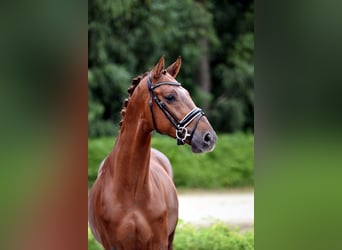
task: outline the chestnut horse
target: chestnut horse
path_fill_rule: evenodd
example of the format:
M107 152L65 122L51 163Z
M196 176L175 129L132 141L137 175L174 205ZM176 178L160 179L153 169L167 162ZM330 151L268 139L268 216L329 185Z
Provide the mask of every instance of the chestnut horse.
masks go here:
M96 240L100 242L106 250L147 249L173 249L173 240L178 218L178 199L172 176L172 168L167 157L160 152L151 148L151 138L153 130L177 139L178 146L185 143L190 144L194 153L207 152L213 150L217 138L216 134L201 109L196 107L189 94L175 79L181 66L181 57L166 69L164 69L164 57L161 57L157 65L149 72L137 77L132 80L133 85L129 89L129 98L125 100L124 107L121 112L122 116L120 131L113 149L100 166L98 177L89 193L88 210L89 225Z

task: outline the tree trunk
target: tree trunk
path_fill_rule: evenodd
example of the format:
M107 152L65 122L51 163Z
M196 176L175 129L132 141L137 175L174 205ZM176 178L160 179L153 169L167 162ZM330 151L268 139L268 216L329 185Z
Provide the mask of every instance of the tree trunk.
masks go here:
M197 79L199 83L200 87L201 90L205 92L205 97L202 104L204 110L208 110L210 102L209 97L211 89L210 69L209 60L209 47L208 40L206 37L202 37L200 41L200 43L202 54L201 56L197 74Z

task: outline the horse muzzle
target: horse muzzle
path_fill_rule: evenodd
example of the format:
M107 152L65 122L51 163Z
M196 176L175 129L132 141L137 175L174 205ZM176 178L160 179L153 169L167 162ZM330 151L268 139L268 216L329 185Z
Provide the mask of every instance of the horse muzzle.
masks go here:
M214 150L216 144L217 138L216 132L213 130L207 130L203 132L199 131L195 131L191 143L192 151L195 153L203 153L210 152Z

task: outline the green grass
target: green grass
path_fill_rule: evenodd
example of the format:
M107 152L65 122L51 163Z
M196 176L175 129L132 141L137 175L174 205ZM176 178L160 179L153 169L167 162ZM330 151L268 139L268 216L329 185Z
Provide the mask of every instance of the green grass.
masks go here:
M232 230L227 226L221 223L217 223L209 227L205 227L201 228L197 227L179 221L176 231L174 242L174 249L177 250L244 250L250 250L254 249L254 233L250 231L243 233L236 230ZM88 250L102 250L103 248L96 242L88 229Z
M180 222L177 227L175 236L174 245L174 250L208 250L206 249L215 250L250 250L254 249L254 233L250 231L243 233L236 230L231 230L228 226L221 223L217 223L209 227L205 227L201 228L188 224Z
M176 146L176 140L156 134L153 135L152 146L165 154L170 160L173 167L175 184L177 188L203 188L207 189L233 187L238 187L253 186L254 182L254 138L253 134L246 134L239 133L235 134L220 134L214 151L206 154L195 154L191 152L191 147L187 145L183 146ZM88 183L90 187L97 176L97 171L100 164L103 159L111 150L115 142L115 138L110 138L88 139Z

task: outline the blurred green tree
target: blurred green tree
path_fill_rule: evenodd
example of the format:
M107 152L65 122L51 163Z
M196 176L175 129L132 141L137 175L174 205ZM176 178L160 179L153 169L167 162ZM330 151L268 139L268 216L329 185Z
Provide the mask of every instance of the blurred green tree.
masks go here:
M212 110L211 117L212 121L220 131L227 132L234 132L238 130L245 130L254 131L254 66L253 62L254 48L254 7L253 2L247 1L220 1L215 4L215 17L214 21L215 29L219 37L220 45L212 49L211 61L212 69L212 81L215 82L215 87L212 91L215 98L212 103Z
M89 2L88 25L88 52L89 56L88 71L89 90L88 119L89 136L97 136L115 133L120 116L119 112L124 98L126 97L131 78L152 68L161 55L165 55L167 62L172 63L180 54L183 59L182 69L178 79L189 90L197 104L205 109L212 120L216 130L232 132L244 129L251 129L253 123L253 2L249 1L242 5L235 1L223 1L215 2L204 0L196 1L192 0L178 1L150 1L146 0L112 1L94 0Z

